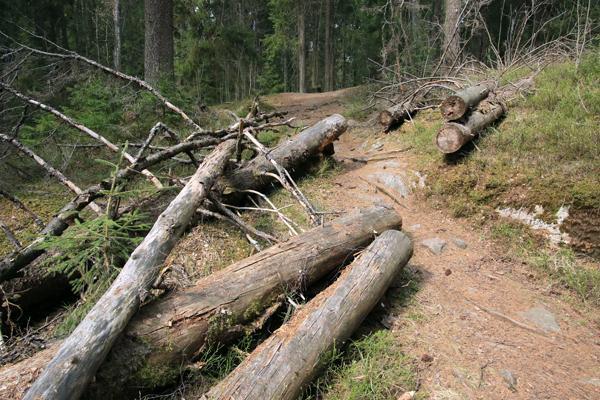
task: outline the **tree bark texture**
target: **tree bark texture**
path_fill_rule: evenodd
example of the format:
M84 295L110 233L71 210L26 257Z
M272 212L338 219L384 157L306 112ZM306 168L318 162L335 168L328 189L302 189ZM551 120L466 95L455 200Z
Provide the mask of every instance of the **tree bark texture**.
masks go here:
M113 18L114 43L113 54L113 65L115 70L118 71L121 69L121 21L120 4L120 0L113 0L112 16Z
M443 25L444 37L443 47L444 61L447 68L452 69L460 54L460 23L459 19L461 11L461 0L444 0L445 16Z
M146 237L133 253L111 286L95 305L73 332L62 344L57 354L27 392L24 398L29 400L40 399L76 399L80 397L114 343L147 296L148 291L158 274L160 267L171 250L183 233L196 209L207 196L218 175L222 172L235 147L235 140L229 140L219 145L205 160L188 183L160 216Z
M325 47L324 51L325 55L324 59L325 69L325 91L330 91L334 90L334 64L335 60L334 51L333 30L334 22L334 4L333 0L326 0L325 9Z
M454 121L463 117L470 108L474 107L487 97L490 92L489 86L485 84L479 84L479 85L468 87L461 90L443 100L440 106L440 110L443 117L446 121Z
M162 80L172 82L174 78L174 53L173 30L173 0L144 0L145 36L144 59L144 73L145 81L153 85Z
M264 342L228 376L201 398L207 400L243 399L248 400L289 400L296 399L305 385L310 381L318 370L319 363L323 356L342 343L350 336L381 298L394 278L409 260L412 254L412 244L409 238L401 232L390 230L382 233L341 275L332 285L300 309L297 314Z
M298 30L298 90L301 94L306 92L306 55L305 32L305 8L302 0L296 4L298 4L298 22L297 20Z
M324 119L301 132L296 136L272 149L269 154L280 166L292 172L294 168L300 168L308 161L325 150L347 130L347 120L338 113ZM266 156L261 154L249 162L242 168L226 175L219 185L222 193L226 194L236 191L241 191L249 189L261 189L274 180L265 174L269 172L276 173L274 165L268 160Z
M391 130L396 126L400 125L403 121L412 117L415 113L415 107L410 105L406 103L400 103L380 112L379 117L379 121L385 132L389 132Z
M447 122L438 132L436 139L436 145L440 151L447 154L454 153L459 150L465 144L471 141L484 129L489 126L501 117L507 110L505 103L486 101L479 104L478 108L472 111L464 122L460 123L454 122Z
M191 359L208 341L222 343L240 333L257 317L264 313L284 292L303 290L342 266L353 254L371 241L376 233L401 228L401 218L393 209L376 207L366 210L360 210L311 230L199 280L194 287L173 293L146 306L132 319L124 333L118 340L98 372L95 380L85 397L102 399L123 398L124 392L169 383L178 377L181 366ZM5 382L4 388L0 384L0 398L20 398L28 383L36 377L56 352L58 347L54 344L51 352L43 351L28 359L0 370L0 381Z

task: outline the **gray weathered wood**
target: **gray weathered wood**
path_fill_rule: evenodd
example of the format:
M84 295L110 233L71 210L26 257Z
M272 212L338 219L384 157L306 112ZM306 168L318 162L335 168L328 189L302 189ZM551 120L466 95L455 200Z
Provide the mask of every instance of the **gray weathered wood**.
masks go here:
M125 394L140 389L150 389L177 377L181 366L200 350L208 341L224 343L242 330L270 307L284 292L301 291L341 266L353 253L369 243L377 232L401 227L401 218L393 209L375 207L371 209L355 211L263 251L200 280L194 286L180 292L173 293L144 307L130 322L124 333L117 341L96 375L96 379L84 397L92 399L126 398ZM0 386L0 398L20 398L27 385L36 377L53 356L59 346L53 345L51 351L43 351L28 359L0 370L0 381L7 383Z
M386 132L390 131L392 127L401 123L405 120L410 118L414 114L416 110L414 106L410 104L406 103L400 103L380 112L379 117L379 121L382 126Z
M148 291L155 279L164 260L183 233L196 209L207 196L217 178L222 172L235 147L235 140L228 140L217 147L205 160L188 183L160 216L146 237L133 253L111 286L95 305L73 332L62 344L57 354L29 389L24 398L29 400L38 399L76 399L80 397L119 335L147 296Z
M440 110L442 115L446 121L454 121L463 117L470 108L474 107L487 97L490 91L489 85L485 84L481 84L468 87L461 90L443 100L440 106Z
M352 263L332 285L300 309L297 314L257 348L228 376L208 392L202 399L289 400L296 399L300 393L303 386L308 384L317 371L322 357L349 337L377 303L394 278L408 261L412 254L412 244L409 238L401 232L389 230L383 233Z

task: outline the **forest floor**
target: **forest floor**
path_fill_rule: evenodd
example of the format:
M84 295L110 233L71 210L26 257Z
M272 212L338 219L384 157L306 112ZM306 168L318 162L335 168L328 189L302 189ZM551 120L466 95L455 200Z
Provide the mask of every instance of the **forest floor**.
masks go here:
M480 227L467 219L453 217L450 210L437 207L420 194L428 184L427 176L419 170L422 163L398 135L411 135L411 123L400 132L385 134L374 124L351 121L350 128L335 145L335 158L340 167L331 177L326 189L320 192L318 203L328 211L343 211L384 202L402 215L404 229L414 240L414 255L408 267L410 275L418 287L408 302L401 292L411 284L401 280L394 285L376 316L377 322L391 331L394 342L412 361L416 379L415 388L421 396L436 399L594 399L600 397L600 347L597 309L586 307L554 289L552 283L510 254ZM270 104L295 116L303 123L312 123L333 113L345 111L344 98L349 94L346 90L319 94L277 94L266 99ZM352 398L353 382L329 382L325 398ZM373 377L353 376L350 381L358 381ZM435 244L444 246L438 253Z

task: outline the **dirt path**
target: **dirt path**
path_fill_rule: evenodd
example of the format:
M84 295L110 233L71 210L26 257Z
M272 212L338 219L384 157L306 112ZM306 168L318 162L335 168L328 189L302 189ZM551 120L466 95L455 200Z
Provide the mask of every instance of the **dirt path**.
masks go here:
M388 141L376 127L365 127L351 122L351 128L336 145L336 158L343 166L343 171L334 178L334 187L324 201L331 209L344 210L383 202L394 207L403 215L404 229L414 238L415 252L410 267L420 279L421 287L410 307L400 307L392 302L384 321L397 335L403 350L419 359L421 390L434 399L600 399L600 334L592 323L568 303L551 292L531 274L528 267L511 261L463 220L454 219L444 210L436 210L414 195L428 180L415 169L416 155ZM345 91L317 94L281 94L268 99L277 107L288 111L304 122L312 122L340 110ZM439 254L434 254L436 245L444 247ZM430 240L433 251L423 244Z

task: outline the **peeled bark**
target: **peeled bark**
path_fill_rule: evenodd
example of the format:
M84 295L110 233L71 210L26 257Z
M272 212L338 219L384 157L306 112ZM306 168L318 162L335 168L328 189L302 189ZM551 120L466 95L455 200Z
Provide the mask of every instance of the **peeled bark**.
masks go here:
M412 256L412 244L409 238L399 231L386 231L367 248L355 262L348 266L336 282L300 309L298 313L264 342L227 377L205 395L202 399L288 400L296 399L305 385L309 383L318 370L319 363L323 356L342 343L350 336L381 298L392 281Z
M341 266L356 251L370 242L376 232L401 228L401 218L394 210L383 207L376 207L371 209L358 211L325 224L230 266L198 281L196 285L181 292L175 292L143 308L131 321L100 368L86 398L124 398L124 392L151 388L177 378L181 367L195 355L208 341L222 343L238 334L258 316L262 315L281 295L291 290L302 290L318 281ZM52 346L53 350L41 352L30 358L0 371L0 381L7 383L0 386L0 398L20 398L27 384L37 376L57 350L57 346Z
M274 148L269 153L270 158L274 159L280 166L290 171L300 167L316 155L320 154L346 131L347 127L346 119L338 114L333 114L301 132L296 136ZM225 194L230 193L234 190L241 191L249 189L259 190L271 182L274 178L264 175L268 172L277 173L276 168L265 155L261 154L252 160L242 168L227 174L220 184Z
M158 274L160 267L171 250L183 233L196 209L207 196L218 175L222 172L235 147L235 140L229 140L219 145L205 160L188 183L160 216L146 237L133 253L113 283L73 332L62 344L57 354L27 392L24 398L30 400L42 398L63 399L76 399L80 397L114 343L147 296L148 291Z
M389 132L394 126L398 126L400 124L405 120L410 118L414 115L415 111L415 107L405 103L400 103L382 111L379 115L379 122L383 127L385 132Z
M440 110L442 115L446 121L452 121L457 120L464 116L470 108L474 107L487 97L490 91L489 87L483 83L472 87L468 87L446 98L440 105Z
M447 122L439 131L436 138L436 145L441 152L448 154L456 152L465 144L471 141L484 129L489 126L501 117L507 110L506 106L500 102L486 102L480 104L478 108L469 115L467 120L463 123Z

